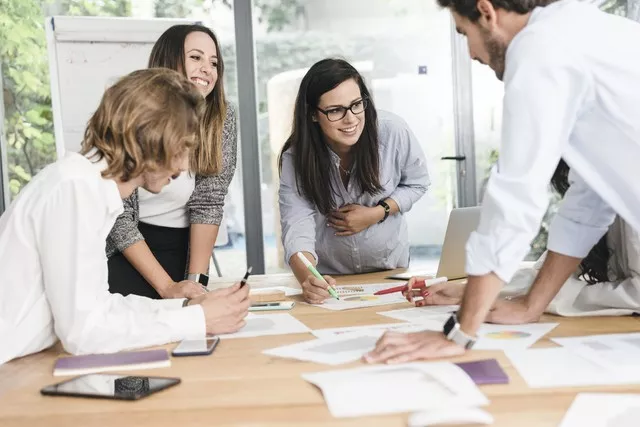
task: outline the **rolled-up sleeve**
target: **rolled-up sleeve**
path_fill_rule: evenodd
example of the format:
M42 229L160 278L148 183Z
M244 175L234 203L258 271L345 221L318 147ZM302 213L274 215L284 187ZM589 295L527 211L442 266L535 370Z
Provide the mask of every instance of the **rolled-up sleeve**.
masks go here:
M548 183L565 148L579 112L587 97L593 96L590 78L582 69L581 63L569 53L559 49L542 51L539 41L534 41L538 45L527 48L528 41L519 40L519 45L510 47L507 57L502 141L498 166L492 170L483 202L480 223L476 231L472 233L466 245L467 253L466 267L468 275L483 275L493 272L504 281L508 282L529 250L530 244L537 233L543 216L549 203Z
M143 236L138 229L139 215L139 211L138 190L136 189L130 197L123 200L124 211L120 214L108 236L107 241L107 255L110 256L117 251L122 252L130 246L139 241L144 240Z
M398 205L401 213L405 213L409 211L415 202L419 200L429 188L430 182L426 159L423 151L416 137L406 123L402 121L404 126L398 129L395 137L399 139L395 145L401 172L401 178L397 188L393 191L389 197L393 199Z
M194 191L187 204L190 224L204 224L219 225L222 219L225 199L229 185L235 173L237 158L237 128L235 110L230 103L227 108L227 114L224 123L222 146L222 169L218 175L208 176L197 175L195 185Z
M318 257L315 248L316 239L315 232L315 219L316 211L313 205L298 191L293 162L293 155L288 151L282 154L282 167L280 179L279 194L279 200L280 218L282 233L282 243L284 248L285 258L285 263L289 264L289 259L297 252L305 251L311 253L317 261Z
M614 210L586 184L578 174L571 170L570 175L571 185L565 195L562 203L550 226L548 242L547 246L549 250L565 255L578 258L585 258L591 249L607 231L614 220L616 214Z

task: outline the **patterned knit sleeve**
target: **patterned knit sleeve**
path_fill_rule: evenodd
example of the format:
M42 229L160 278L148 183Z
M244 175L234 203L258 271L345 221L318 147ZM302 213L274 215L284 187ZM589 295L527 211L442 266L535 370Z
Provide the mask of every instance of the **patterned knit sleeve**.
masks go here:
M196 175L195 189L187 204L189 215L190 224L204 224L219 225L222 219L223 214L224 200L227 193L229 185L235 173L237 156L237 130L235 108L229 103L227 107L227 112L224 123L222 147L222 167L221 171L218 175L210 176L206 176Z
M130 197L123 200L124 211L117 219L107 238L106 247L106 251L108 258L117 252L121 252L133 244L144 239L138 228L139 218L139 207L138 190L136 189Z

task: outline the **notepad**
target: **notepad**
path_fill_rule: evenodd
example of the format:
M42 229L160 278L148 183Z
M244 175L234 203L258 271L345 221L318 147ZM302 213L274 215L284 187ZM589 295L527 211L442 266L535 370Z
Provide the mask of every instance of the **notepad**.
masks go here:
M80 375L101 372L113 371L147 369L169 367L171 364L169 356L166 350L162 349L155 350L124 352L108 354L100 354L77 356L64 357L57 360L54 367L53 376Z

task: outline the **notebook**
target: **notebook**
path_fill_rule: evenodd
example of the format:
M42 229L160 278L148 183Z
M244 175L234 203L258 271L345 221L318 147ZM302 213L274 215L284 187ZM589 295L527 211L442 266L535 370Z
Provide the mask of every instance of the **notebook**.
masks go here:
M77 356L64 357L57 360L54 367L53 376L59 376L74 375L121 370L148 369L166 367L171 366L169 355L165 349L125 352L109 354L100 354Z
M496 359L488 359L479 361L456 363L456 365L463 369L477 385L500 384L505 384L509 383L509 378L498 363Z

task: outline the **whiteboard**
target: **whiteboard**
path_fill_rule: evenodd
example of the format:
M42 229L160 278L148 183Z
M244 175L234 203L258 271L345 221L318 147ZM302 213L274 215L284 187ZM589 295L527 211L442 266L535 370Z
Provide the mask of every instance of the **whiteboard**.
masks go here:
M66 150L79 151L86 124L97 107L106 88L115 82L118 78L135 70L147 67L148 58L154 43L166 29L173 25L200 23L192 20L155 18L153 19L55 16L46 18L45 23L47 41L56 150L59 159Z

